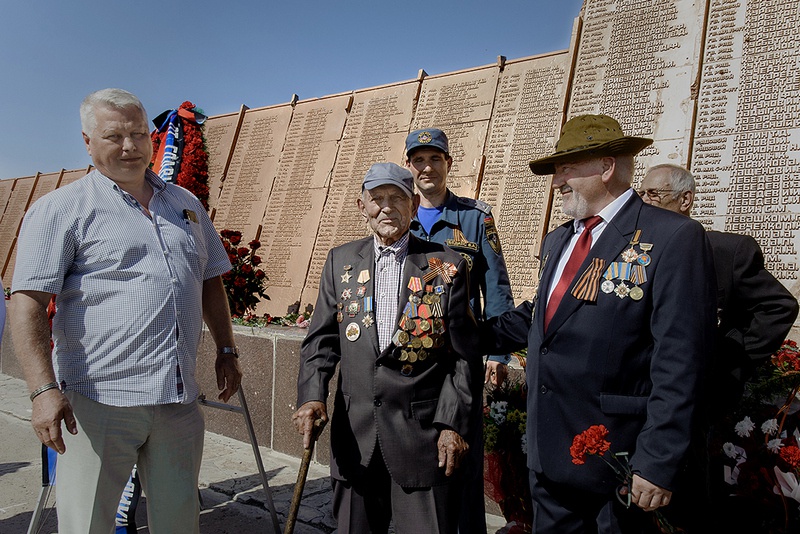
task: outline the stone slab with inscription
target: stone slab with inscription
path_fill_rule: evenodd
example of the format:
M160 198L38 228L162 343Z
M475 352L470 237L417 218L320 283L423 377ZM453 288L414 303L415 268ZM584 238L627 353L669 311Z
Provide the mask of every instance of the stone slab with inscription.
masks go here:
M327 189L327 194L301 299L302 304L315 304L319 285L319 280L327 253L333 247L369 235L369 230L355 204L360 195L363 177L373 163L393 161L402 164L405 139L412 119L415 98L418 88L418 81L412 81L353 92L347 117L336 160Z
M238 132L232 157L228 166L223 186L215 205L213 222L218 230L227 229L242 232L244 242L248 242L256 237L267 206L268 199L278 168L278 161L286 156L286 149L284 145L293 111L291 106L287 105L247 110Z
M257 309L258 314L285 315L289 306L300 300L309 265L333 167L344 128L350 98L348 94L299 102L295 105L287 131L274 182L262 221L261 239L265 261L265 271L269 279L267 292L271 300L261 302Z

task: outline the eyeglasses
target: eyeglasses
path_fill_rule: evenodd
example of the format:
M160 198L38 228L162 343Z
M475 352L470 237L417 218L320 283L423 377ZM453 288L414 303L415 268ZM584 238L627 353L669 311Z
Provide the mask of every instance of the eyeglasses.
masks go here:
M660 202L664 194L673 192L675 190L669 189L655 189L651 188L637 191L638 195L642 198L646 196L651 200L656 202Z

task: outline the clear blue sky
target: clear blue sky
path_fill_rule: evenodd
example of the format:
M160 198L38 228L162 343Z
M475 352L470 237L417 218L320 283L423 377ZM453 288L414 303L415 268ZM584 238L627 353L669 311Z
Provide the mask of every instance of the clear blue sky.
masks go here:
M90 162L82 143L78 107L85 94L106 87L122 87L140 96L151 119L189 99L211 116L237 111L243 103L252 108L289 102L293 92L306 99L415 78L420 68L432 75L494 63L498 54L515 59L567 48L583 0L440 0L431 2L366 0L271 2L267 0L124 1L118 0L0 0L0 179L86 167Z

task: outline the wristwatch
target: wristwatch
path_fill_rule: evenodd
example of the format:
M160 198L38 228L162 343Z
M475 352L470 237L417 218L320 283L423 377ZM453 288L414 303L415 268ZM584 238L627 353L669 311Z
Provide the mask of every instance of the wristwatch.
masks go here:
M218 356L219 355L228 354L232 355L237 358L239 357L238 347L234 346L224 346L226 347L221 347L217 349Z

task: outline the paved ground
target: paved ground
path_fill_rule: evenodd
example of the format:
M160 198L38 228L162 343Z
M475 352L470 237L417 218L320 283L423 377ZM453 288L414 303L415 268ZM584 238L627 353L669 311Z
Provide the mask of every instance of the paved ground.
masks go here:
M216 434L206 433L204 456L200 476L200 493L204 508L200 518L201 532L211 534L275 533L267 506L251 445ZM41 490L41 447L30 427L30 403L26 386L22 380L0 374L0 487L0 534L26 534ZM311 465L294 532L298 534L324 534L336 532L331 510L331 494L327 467L316 464ZM280 524L279 532L283 532L286 515L290 505L300 464L299 460L261 447L261 453ZM57 533L53 490L38 531L44 534ZM505 522L502 517L487 514L490 533L502 532ZM143 497L136 515L138 525L146 525L146 497ZM140 526L138 532L149 533L147 526Z

